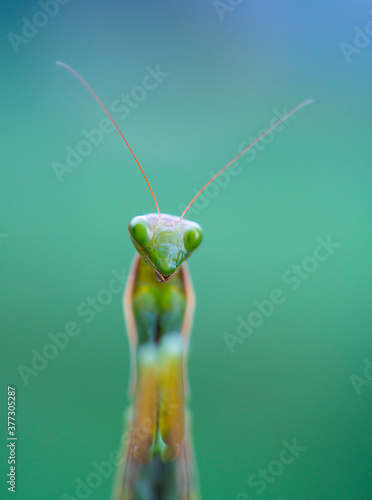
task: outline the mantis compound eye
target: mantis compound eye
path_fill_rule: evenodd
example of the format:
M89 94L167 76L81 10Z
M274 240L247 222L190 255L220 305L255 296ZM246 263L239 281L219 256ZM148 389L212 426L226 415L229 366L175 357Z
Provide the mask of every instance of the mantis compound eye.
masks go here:
M196 226L189 229L184 233L183 240L185 248L188 253L190 253L196 249L200 244L202 240L202 230L200 226Z
M139 246L144 247L149 243L152 237L152 230L149 224L146 219L140 216L136 216L138 217L133 218L129 225L128 229L131 237Z

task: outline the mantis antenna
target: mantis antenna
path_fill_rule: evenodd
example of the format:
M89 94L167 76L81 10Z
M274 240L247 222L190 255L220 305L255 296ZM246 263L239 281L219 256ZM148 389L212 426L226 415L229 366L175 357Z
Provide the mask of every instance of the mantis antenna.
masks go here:
M74 69L63 62L57 61L55 64L67 70L77 78L87 89L93 96L102 108L117 130L134 158L149 188L155 203L159 217L159 220L161 216L158 204L156 198L149 182L138 160L118 126L112 117L107 109L91 87Z
M303 107L313 102L313 99L307 99L296 106L279 119L271 126L265 131L261 134L235 157L228 163L216 174L210 179L194 197L185 209L180 218L181 222L186 213L194 202L207 187L225 170L241 156L245 153L265 136L271 131L297 111Z

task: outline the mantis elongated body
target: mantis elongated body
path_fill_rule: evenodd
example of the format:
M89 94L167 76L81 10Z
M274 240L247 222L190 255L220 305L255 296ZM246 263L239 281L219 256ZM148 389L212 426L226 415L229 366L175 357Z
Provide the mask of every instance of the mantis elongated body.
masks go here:
M307 99L283 116L219 171L193 198L181 216L162 214L146 175L129 145L108 111L90 86L75 70L63 63L57 62L80 80L96 99L116 128L136 161L147 183L155 202L157 213L133 217L129 225L129 234L137 252L134 259L124 295L124 310L131 355L131 376L130 391L133 404L126 416L126 431L123 435L120 459L117 470L112 500L200 500L196 463L194 459L190 433L190 416L186 406L188 391L186 367L188 342L191 331L195 301L193 288L186 261L202 242L202 229L197 223L184 219L185 214L195 200L211 182L264 136L298 110L313 101Z

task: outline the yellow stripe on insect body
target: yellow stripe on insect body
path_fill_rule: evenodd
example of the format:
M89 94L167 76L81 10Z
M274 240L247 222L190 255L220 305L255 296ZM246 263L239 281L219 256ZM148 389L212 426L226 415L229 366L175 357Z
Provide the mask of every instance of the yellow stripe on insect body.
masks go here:
M154 442L157 426L157 401L158 369L157 365L158 359L158 350L154 345L149 344L141 346L138 350L138 367L136 393L134 402L133 419L131 427L130 446L132 452L135 458L141 462L145 462L151 459L151 447Z
M142 462L148 462L152 457L154 452L161 451L162 458L165 462L171 460L177 456L185 435L185 420L183 350L184 342L183 338L176 332L165 336L159 344L151 343L139 346L137 357L137 382L131 429L130 447L136 459Z
M170 460L177 456L184 439L185 431L185 410L183 353L184 347L184 339L174 332L173 334L168 334L162 339L160 349L160 404L159 427L162 440L166 446L162 453L162 457L164 461Z

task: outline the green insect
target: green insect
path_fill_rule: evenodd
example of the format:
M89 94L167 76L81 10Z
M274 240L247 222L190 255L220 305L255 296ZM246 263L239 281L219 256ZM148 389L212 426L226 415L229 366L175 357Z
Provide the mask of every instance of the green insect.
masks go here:
M146 181L155 203L158 212L134 217L129 224L129 234L137 253L132 264L130 275L124 294L124 311L131 352L131 378L130 387L133 403L126 416L126 431L123 435L121 459L118 465L112 500L200 500L197 469L192 446L190 431L190 416L186 404L188 395L187 374L187 349L192 326L195 301L193 288L186 261L202 242L202 229L198 224L183 218L191 205L211 182L264 136L298 110L313 101L307 99L283 116L219 171L195 196L180 216L162 214L146 175L129 145L105 106L87 83L74 69L63 63L56 62L80 80L98 102L114 125L132 154Z

